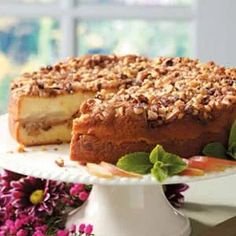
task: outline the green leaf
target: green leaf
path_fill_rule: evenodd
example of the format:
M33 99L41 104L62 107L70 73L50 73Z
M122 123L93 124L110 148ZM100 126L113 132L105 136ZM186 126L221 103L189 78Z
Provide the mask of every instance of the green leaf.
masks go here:
M235 120L232 125L231 127L228 143L228 147L231 147L232 146L235 141L236 143L236 120Z
M187 166L187 165L182 159L182 158L177 155L170 153L166 152L161 145L157 145L152 151L149 158L152 163L154 163L155 167L153 168L151 172L157 179L157 175L161 175L162 177L158 176L159 179L163 179L162 178L164 174L167 174L167 176L172 176L179 173L184 170ZM157 174L158 170L161 173Z
M166 153L162 161L163 162L168 166L168 176L172 176L181 172L185 169L186 169L187 165L186 162L185 162L177 155L169 153Z
M150 154L150 158L149 156L151 163L155 164L157 161L160 161L160 158L163 157L166 152L165 151L161 145L157 145L152 151Z
M232 158L236 159L236 141L235 141L231 143L231 147L230 145L227 152L228 156L229 154Z
M167 167L163 167L159 162L156 162L151 170L151 172L152 176L153 176L160 182L162 182L168 178L168 172Z
M140 174L148 174L153 166L153 165L149 160L149 154L145 152L135 152L137 153L133 153L125 155L119 159L116 165L120 168L127 171L132 172L134 172Z
M226 153L227 155L226 150L222 143L218 142L214 142L207 144L204 148L202 152L205 156L210 156L215 157L224 158L228 157L226 155Z

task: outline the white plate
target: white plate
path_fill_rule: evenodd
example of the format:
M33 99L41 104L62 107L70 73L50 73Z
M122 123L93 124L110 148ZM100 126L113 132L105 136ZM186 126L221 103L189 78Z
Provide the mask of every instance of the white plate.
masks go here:
M142 179L132 178L116 177L112 179L106 179L92 176L87 172L85 167L81 166L77 163L69 160L69 144L57 145L51 145L36 147L32 147L26 148L26 153L18 153L17 150L18 144L10 135L8 129L8 115L4 115L0 117L0 167L19 173L47 179L50 179L68 182L105 185L149 185L164 184L183 183L208 179L236 174L236 168L229 168L223 172L211 173L199 177L177 176L170 177L162 183L160 183L154 179L151 175L145 175ZM60 167L54 163L59 158L65 159L65 167Z

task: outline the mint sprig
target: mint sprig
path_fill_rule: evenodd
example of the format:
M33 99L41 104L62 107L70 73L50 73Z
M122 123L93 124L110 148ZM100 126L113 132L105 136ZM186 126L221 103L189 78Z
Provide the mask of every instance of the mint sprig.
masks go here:
M164 180L168 178L168 170L166 166L162 165L162 163L158 162L156 162L151 170L152 177L153 175L159 182L163 182Z
M187 165L182 159L182 158L177 155L170 153L165 151L161 145L157 145L152 151L150 154L150 160L154 165L153 169L152 170L152 174L157 180L161 182L167 178L167 177L172 176L181 172L185 169L186 169Z
M121 157L118 161L116 165L120 168L126 171L133 172L140 174L145 174L150 173L150 171L153 165L150 163L149 158L149 153L143 152L136 152L134 153L128 154Z
M118 167L125 170L141 174L146 174L151 173L157 180L161 182L170 176L177 174L184 170L188 165L177 155L170 153L166 152L161 145L157 145L151 152L150 154L143 152L139 152L128 154L120 158L117 164Z

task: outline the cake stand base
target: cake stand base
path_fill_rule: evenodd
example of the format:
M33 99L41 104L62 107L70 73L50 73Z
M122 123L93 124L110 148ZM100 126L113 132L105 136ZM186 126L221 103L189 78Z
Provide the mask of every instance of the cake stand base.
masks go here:
M96 236L144 236L148 235L159 236L189 236L191 231L189 220L175 209L171 206L164 195L161 185L139 186L141 185L125 186L94 185L88 201L81 209L69 217L67 223L68 228L73 224L89 223L94 225L94 232Z

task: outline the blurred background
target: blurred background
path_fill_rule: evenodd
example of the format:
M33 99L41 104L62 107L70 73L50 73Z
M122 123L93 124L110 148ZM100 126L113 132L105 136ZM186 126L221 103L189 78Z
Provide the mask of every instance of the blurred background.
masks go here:
M197 57L203 61L212 60L227 66L236 66L236 29L235 25L236 19L236 0L230 0L102 0L0 0L0 114L6 112L9 85L11 80L23 72L34 70L41 66L51 64L66 57L94 53L100 53L104 54L113 53L122 54L133 53L152 57L161 56L180 56Z

